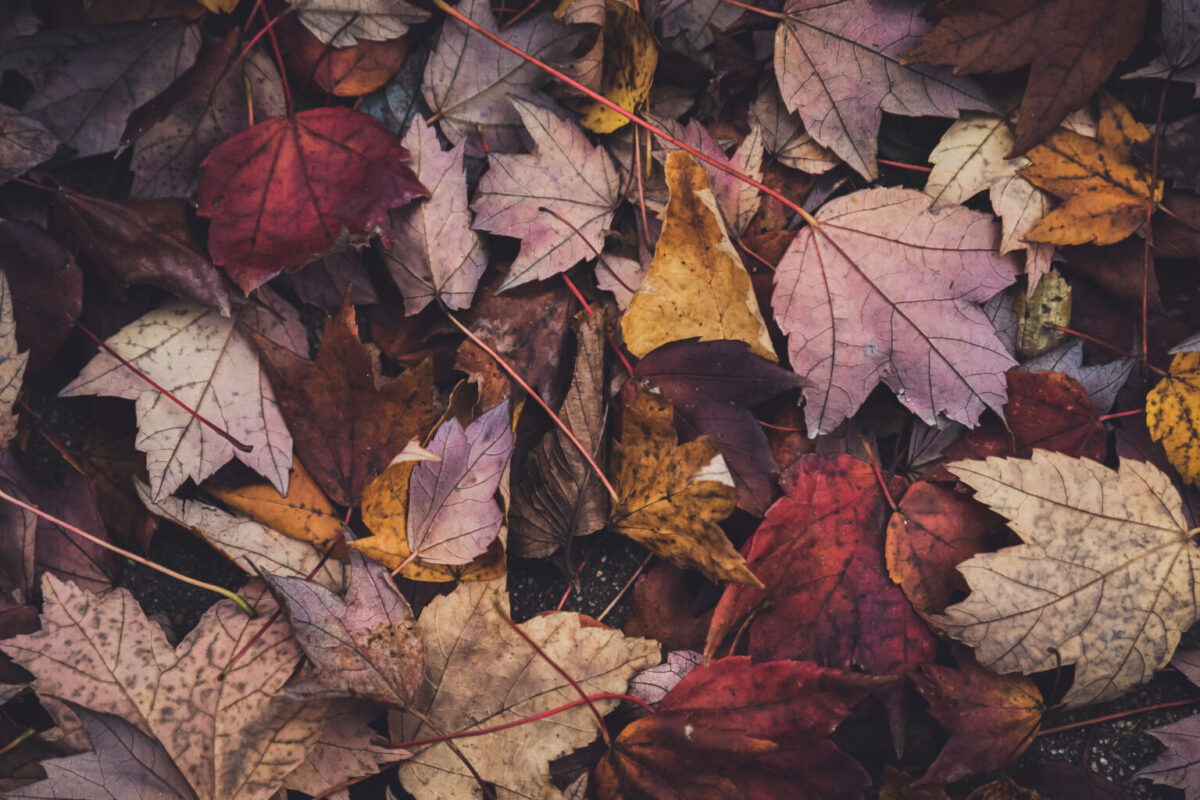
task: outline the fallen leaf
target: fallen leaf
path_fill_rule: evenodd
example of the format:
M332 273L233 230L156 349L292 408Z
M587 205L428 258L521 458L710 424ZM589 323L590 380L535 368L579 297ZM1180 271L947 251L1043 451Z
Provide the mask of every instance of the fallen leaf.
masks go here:
M762 130L765 151L785 166L811 174L823 174L841 163L832 152L820 145L804 130L799 116L784 105L777 83L771 80L762 82L756 98L749 111L749 120Z
M83 274L70 252L56 239L37 226L19 220L1 219L0 224L0 269L5 275L11 292L18 345L28 351L33 370L39 370L51 360L73 329L82 309Z
M1028 458L1034 449L1043 449L1101 461L1107 453L1107 434L1095 408L1082 385L1068 376L1055 372L1028 372L1013 370L1008 373L1009 401L1004 408L1014 444L1014 455Z
M913 786L915 780L912 776L887 764L884 769L884 782L879 791L879 800L950 800L943 786Z
M562 430L556 428L546 433L528 456L512 487L512 506L509 516L509 544L514 556L529 558L545 557L572 543L576 537L588 535L606 526L609 514L608 496L587 461ZM604 351L603 333L606 318L601 310L590 316L581 311L575 318L576 350L572 378L559 413L564 425L603 470L607 461L603 440L606 418Z
M355 305L370 305L379 302L379 297L356 248L350 244L348 237L340 237L330 251L307 262L301 270L277 279L294 290L301 301L321 308L328 313L337 312L349 290L351 303Z
M507 614L508 599L501 582L461 584L451 595L434 599L416 622L426 648L425 684L411 706L429 722L395 711L391 720L394 739L413 740L431 735L487 727L524 718L580 699L577 691L502 620L493 602ZM596 721L585 706L556 715L552 721L522 725L488 735L458 740L455 744L481 778L495 785L499 797L558 797L550 782L548 762L590 742L597 736ZM556 611L520 624L521 629L588 694L625 691L629 678L660 661L658 643L623 636L618 630L582 625L579 614ZM413 757L400 765L399 777L406 790L429 800L478 797L477 780L445 743L412 747ZM616 700L593 701L602 714L614 709Z
M1198 718L1194 715L1146 731L1167 748L1153 763L1137 772L1136 777L1147 779L1157 784L1174 787L1184 791L1186 799L1191 800L1195 797L1195 788L1200 780L1200 731Z
M278 390L281 411L295 433L297 454L325 495L340 506L356 505L366 485L375 478L410 439L420 438L433 426L432 389L432 365L427 361L376 389L371 359L359 339L353 306L345 302L339 312L327 320L316 359L310 360L256 332L250 333L263 359L263 367Z
M545 279L567 270L580 261L592 259L604 247L604 234L620 198L618 175L604 148L592 145L579 127L556 116L554 111L513 96L512 103L535 145L531 154L490 154L488 171L481 179L471 208L476 214L473 228L522 240L521 249L497 291L501 292L528 281ZM547 208L569 221L575 230L541 208Z
M861 766L827 739L857 702L887 680L823 668L807 662L773 661L752 664L748 657L721 659L695 668L662 699L657 713L626 726L596 768L594 778L598 796L604 800L685 797L723 798L814 797L856 797L870 782Z
M993 772L1016 760L1033 742L1045 709L1041 693L1031 680L1023 676L999 676L965 659L957 670L932 664L923 664L911 675L917 690L929 704L929 712L949 734L949 738L919 784L949 783L970 775Z
M896 3L878 3L866 0L832 3L821 0L787 0L775 38L774 68L786 108L798 112L809 135L870 181L879 176L876 158L878 128L883 112L912 116L927 115L957 117L961 110L991 110L994 104L972 80L953 75L946 69L902 64L900 59L930 27L919 15L924 4L912 0Z
M772 502L774 491L772 480L779 470L762 427L749 409L803 384L798 376L751 352L744 341L703 342L687 339L664 344L649 353L635 366L634 375L659 391L675 407L677 428L686 440L701 435L709 436L726 461L738 491L738 506L760 517Z
M383 87L402 68L409 53L409 37L380 41L361 40L357 44L336 46L322 42L293 17L287 17L276 27L289 71L297 75L311 76L311 80L327 92L339 97L361 97Z
M486 152L478 145L481 132L491 153L519 151L524 136L521 116L509 97L533 97L535 90L551 79L546 73L455 20L447 20L440 30L436 44L426 64L421 90L429 109L439 117L441 130L454 146L466 140L467 154L477 156ZM568 54L577 38L547 15L536 15L498 32L488 0L465 0L456 7L467 18L524 52L543 61L553 62Z
M1200 144L1200 116L1190 115L1183 119L1164 124L1159 137L1158 173L1171 179L1173 186L1195 192L1200 191L1200 161L1197 157L1197 148ZM1149 140L1134 144L1129 148L1143 163L1154 163L1154 140Z
M1071 0L985 0L981 2L953 2L935 29L923 36L920 44L903 58L907 62L921 61L954 65L955 73L1006 72L1029 64L1030 72L1019 113L1013 154L1023 153L1051 133L1068 114L1084 104L1105 81L1117 63L1128 56L1141 37L1147 4L1144 0L1103 0L1081 3Z
M678 150L668 156L666 169L671 195L650 270L622 319L622 329L627 349L639 358L665 343L697 335L702 340L734 339L746 342L755 354L774 361L775 354L749 278L729 238L710 187L707 174L691 155Z
M703 653L690 650L675 650L668 653L665 663L644 670L630 680L628 694L641 700L652 706L657 706L668 693L689 673L704 662Z
M146 453L153 498L162 500L189 478L200 483L235 456L285 492L293 441L242 325L263 332L259 335L286 342L307 342L296 311L275 295L264 295L269 305L246 302L228 319L213 310L184 301L172 301L123 328L106 342L111 349L195 412L215 422L237 439L253 448L248 453L237 448L107 353L101 350L75 379L59 393L63 398L90 395L113 396L136 401L138 421L137 448Z
M977 491L976 498L1007 518L1025 544L974 557L958 566L973 591L969 597L932 620L943 631L975 648L978 662L996 671L1033 673L1075 663L1075 681L1062 700L1071 707L1113 698L1146 679L1169 661L1181 634L1196 618L1193 572L1200 567L1200 557L1191 541L1178 493L1164 474L1147 463L1123 459L1118 473L1092 461L1036 450L1031 460L994 458L951 463L947 469Z
M36 568L39 573L50 571L61 579L70 580L87 590L99 594L106 592L113 587L116 572L111 553L100 545L83 539L65 528L40 516L36 524ZM95 488L92 480L75 471L67 471L58 483L41 481L31 486L36 505L59 519L104 541L109 539L99 513Z
M337 714L327 719L318 739L306 755L305 761L285 778L285 788L301 791L312 790L317 787L334 787L347 784L380 772L383 766L408 757L407 751L376 744L381 737L370 725L377 715L374 708L368 705ZM329 793L330 800L350 800L348 788L339 793Z
M1026 243L1023 238L1050 210L1050 197L1017 174L1031 162L1025 157L1006 158L1013 146L1014 137L1006 120L996 115L968 113L951 125L927 159L933 166L923 190L933 198L932 207L937 210L965 202L986 188L993 209L1001 217L1003 234L1000 249L1002 255L1020 249L1026 250L1027 290L1032 293L1050 266L1054 250L1052 245Z
M14 406L20 393L29 352L18 352L13 304L7 277L0 271L0 449L7 448L17 433L18 420L14 410Z
M204 487L206 491L226 505L249 516L257 522L295 539L312 543L319 551L327 548L344 530L343 519L297 459L288 476L286 495L281 495L275 487L268 483L255 484L233 488L208 483Z
M1021 782L1044 797L1050 800L1066 797L1078 798L1076 800L1132 800L1131 796L1109 780L1095 773L1086 771L1066 762L1046 761L1030 765L1019 772Z
M654 639L661 642L667 650L702 650L711 618L711 609L697 614L687 582L687 573L667 561L657 561L636 578L630 591L630 604L622 629L629 635Z
M133 111L165 89L191 66L200 47L200 29L179 18L150 24L139 23L71 29L48 30L8 41L0 58L0 69L15 69L33 84L34 92L21 111L42 123L80 158L117 149L128 118Z
M417 177L431 191L428 199L391 213L392 241L383 252L388 271L404 295L405 315L416 314L436 299L452 309L470 308L480 278L487 266L487 253L477 234L472 229L467 196L462 143L448 151L442 151L435 129L417 117L401 142L411 154L411 166Z
M1128 148L1132 144L1149 139L1149 131L1133 119L1126 108L1107 94L1101 98L1101 116L1097 138L1089 138L1069 130L1058 129L1027 153L1031 164L1020 171L1021 176L1065 201L1025 234L1026 241L1066 245L1077 245L1093 242L1099 245L1113 244L1127 238L1146 222L1148 209L1162 199L1162 185L1151 178L1150 172L1134 163Z
M1182 352L1173 356L1168 373L1146 397L1146 423L1153 439L1161 442L1172 465L1186 482L1200 485L1200 438L1195 434L1200 422L1200 352Z
M301 703L277 696L303 656L287 625L262 626L227 599L214 606L177 648L172 649L159 626L149 622L129 592L120 587L100 598L47 574L41 583L45 601L40 632L3 640L0 648L36 676L40 694L76 703L90 711L119 716L159 742L200 800L270 798L321 730L324 708L304 709ZM260 616L273 613L275 603L260 585L243 588ZM244 645L247 650L222 681L222 669ZM61 670L61 663L73 664L73 670Z
M955 591L968 588L955 566L977 553L987 550L996 530L996 518L968 497L933 483L920 481L908 488L888 521L885 552L888 573L919 613L941 613L950 603Z
M410 27L428 19L429 13L402 0L288 0L300 20L323 44L330 44L335 47L348 47L360 40L384 41L398 38L406 33Z
M967 800L1043 800L1042 796L1036 792L1021 786L1007 776L1003 776L993 781L975 789L967 796Z
M1017 273L1013 258L996 255L997 227L988 216L957 206L932 214L927 195L905 188L861 190L828 202L816 215L819 226L801 229L779 265L772 302L776 320L789 339L789 356L794 370L813 384L805 393L809 437L829 432L856 411L879 381L889 385L907 408L931 426L941 414L972 427L986 406L998 410L1005 400L1003 372L1015 364L978 305L1012 283Z
M743 16L743 10L720 0L692 0L688 2L664 3L658 6L660 13L658 20L664 39L682 38L686 44L681 48L685 52L698 52L710 46L714 39L714 32L722 32L728 29Z
M616 475L615 484L618 496L610 525L617 531L680 566L696 568L714 582L726 580L759 586L757 579L717 524L735 510L736 489L723 459L709 440L703 437L679 446L672 420L673 412L669 404L648 392L638 392L632 404L625 409L620 438L612 457Z
M652 33L643 16L637 9L620 0L606 0L602 32L603 42L603 62L599 93L629 112L634 110L647 101L658 61L658 52ZM574 106L582 115L579 122L584 128L599 134L612 133L629 123L629 119L594 100L586 100Z
M60 143L59 139L39 122L6 105L0 104L0 169L6 174L0 177L0 183L7 181L10 176L18 176L53 156Z
M211 504L169 496L159 501L153 500L145 484L137 483L136 487L139 497L151 512L194 532L222 553L247 574L256 575L258 570L277 575L305 577L319 568L314 579L326 586L340 590L344 583L344 565L336 559L325 559L307 542L289 538L265 524L227 512Z
M0 597L9 595L18 602L29 603L37 585L35 574L36 564L36 541L38 518L31 512L10 503L6 503L0 510ZM33 481L18 459L14 450L0 449L0 487L7 493L28 504L32 504L34 499L30 497Z
M301 266L310 256L330 249L343 227L359 234L387 225L387 211L428 193L405 164L408 154L371 116L343 107L325 107L265 120L221 143L206 156L198 190L198 214L212 219L207 246L215 264L222 266L247 294L281 272Z
M387 570L352 550L345 600L324 586L302 577L279 576L264 572L262 576L272 588L312 669L286 688L289 695L302 699L324 697L368 700L403 707L415 696L425 675L423 642L416 632L411 607L396 588Z
M1116 360L1101 364L1083 365L1083 342L1077 338L1022 364L1018 369L1031 373L1047 370L1063 374L1080 383L1099 413L1107 413L1115 402L1117 394L1127 381L1137 360L1130 358Z

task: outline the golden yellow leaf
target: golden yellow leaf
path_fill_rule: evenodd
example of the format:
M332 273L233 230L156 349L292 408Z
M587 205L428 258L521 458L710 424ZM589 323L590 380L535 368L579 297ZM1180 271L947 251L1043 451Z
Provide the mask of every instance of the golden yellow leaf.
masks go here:
M1173 357L1169 372L1147 396L1146 407L1147 426L1153 438L1162 442L1169 460L1186 482L1200 485L1200 352L1184 352Z
M281 495L272 485L265 483L236 488L230 488L207 485L203 488L227 505L246 514L256 521L295 539L311 542L320 550L342 532L342 518L299 461L295 460L289 476L288 492L286 496Z
M762 586L716 523L731 514L736 504L736 491L725 462L706 436L679 446L673 423L673 410L665 400L642 391L625 411L621 431L621 440L612 459L617 464L616 487L619 499L612 516L612 528L680 566L696 568L713 581L726 580Z
M230 13L237 7L239 0L198 0L198 2L206 8L215 13Z
M1133 119L1126 108L1113 98L1105 96L1102 100L1097 138L1091 138L1060 128L1026 154L1032 164L1021 170L1020 175L1037 186L1064 200L1063 204L1048 214L1024 236L1025 241L1065 245L1075 245L1093 242L1099 245L1113 244L1132 235L1145 220L1149 206L1162 198L1161 181L1151 189L1151 175L1133 162L1127 145L1148 139L1148 131Z
M408 490L411 473L417 462L410 460L392 464L364 490L361 509L363 522L374 535L350 542L350 546L372 559L394 570L411 557L406 528ZM404 566L399 575L410 580L428 582L448 582L457 580L480 581L493 580L505 574L506 568L505 550L501 541L497 539L491 543L487 551L468 564L454 565L428 563L418 558Z
M664 343L698 336L703 341L729 339L748 342L753 352L773 361L777 359L749 277L731 242L717 206L705 169L684 151L673 151L666 159L666 179L671 193L651 268L622 320L622 330L628 350L640 358Z
M620 0L606 0L603 30L603 61L600 93L623 108L631 111L646 101L650 90L658 60L658 52L648 25L639 12ZM597 133L612 133L627 124L630 120L595 100L584 100L574 107L583 114L578 122L585 128Z

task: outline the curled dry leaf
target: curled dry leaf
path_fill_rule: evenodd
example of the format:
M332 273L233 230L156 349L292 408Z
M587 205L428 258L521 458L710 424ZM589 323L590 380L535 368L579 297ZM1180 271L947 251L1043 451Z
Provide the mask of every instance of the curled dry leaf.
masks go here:
M574 688L507 625L493 603L506 613L508 604L501 582L461 584L452 594L433 600L416 623L426 648L425 684L411 706L424 720L397 710L390 719L395 738L405 741L519 720L580 699ZM597 722L585 705L547 719L479 737L460 739L455 744L481 778L495 785L500 797L561 797L550 783L549 761L591 742L597 735ZM578 613L556 612L519 623L523 631L588 694L625 691L629 678L660 661L657 642L625 637L618 630L583 625ZM427 800L454 800L481 795L474 775L445 743L412 747L413 757L401 764L399 778L406 789ZM594 700L602 714L614 709L617 700Z
M1167 476L1148 463L1122 459L1119 473L1090 460L1035 450L1031 460L990 458L986 461L959 461L947 468L976 491L976 497L1004 516L1025 544L975 556L958 566L973 591L969 597L932 620L943 631L975 648L978 662L996 671L1033 673L1075 663L1075 681L1063 699L1070 707L1107 700L1146 680L1169 661L1183 631L1197 618L1196 571L1200 569L1200 556L1182 513L1181 498Z
M707 438L702 437L680 446L673 425L672 406L652 394L640 391L624 413L619 444L613 454L618 497L610 523L615 530L680 566L696 568L712 581L730 580L753 585L761 585L717 524L735 510L736 489L723 459Z

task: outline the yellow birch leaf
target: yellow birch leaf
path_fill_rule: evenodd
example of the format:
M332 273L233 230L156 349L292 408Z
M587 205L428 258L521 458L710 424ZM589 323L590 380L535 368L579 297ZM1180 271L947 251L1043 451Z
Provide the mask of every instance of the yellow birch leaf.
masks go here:
M1185 352L1174 356L1169 372L1147 396L1146 407L1147 426L1153 438L1162 442L1169 460L1185 481L1200 485L1200 352Z
M712 581L726 580L762 586L717 524L735 509L737 493L725 462L706 436L679 446L673 423L673 409L665 400L642 391L625 411L621 429L621 439L614 455L618 500L611 519L612 528L679 566L696 568Z
M747 342L754 353L778 362L748 274L731 242L715 200L705 169L683 150L669 153L666 163L666 180L671 193L652 265L621 323L627 349L639 358L667 342L696 337L703 341L728 339Z
M321 550L342 531L342 518L299 461L295 459L290 473L287 496L281 495L272 485L265 483L233 488L205 485L205 490L225 504L249 516L257 522L274 529L292 538L310 542Z
M630 112L647 100L658 60L658 52L648 25L643 17L638 11L619 0L606 0L603 33L603 61L600 94ZM627 118L594 100L584 100L574 107L583 114L578 122L585 128L597 133L612 133L630 122Z
M1064 203L1049 213L1024 236L1025 241L1065 245L1092 243L1103 245L1116 243L1133 234L1146 219L1148 208L1162 198L1162 184L1158 181L1151 191L1151 177L1148 171L1133 163L1128 146L1149 137L1146 128L1132 119L1127 109L1113 98L1104 97L1096 139L1060 128L1026 154L1032 164L1020 171L1021 177L1062 199Z

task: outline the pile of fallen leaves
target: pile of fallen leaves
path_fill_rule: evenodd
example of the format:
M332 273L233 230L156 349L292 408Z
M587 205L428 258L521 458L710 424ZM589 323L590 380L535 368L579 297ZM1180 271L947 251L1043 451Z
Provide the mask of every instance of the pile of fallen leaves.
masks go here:
M1179 645L1200 614L1200 292L1200 0L762 0L569 0L513 6L476 0L12 0L0 9L0 798L418 798L1047 798L1126 798L1125 789L1073 764L1013 763L1069 710L1117 699L1169 666L1200 682L1200 651ZM1138 776L1200 798L1200 714L1178 702L1177 721L1151 731L1166 747ZM207 599L199 624L144 609L131 576L152 568ZM198 537L245 575L228 587L214 568L166 568L153 560ZM565 596L514 622L507 578L524 568ZM632 578L603 584L604 563L633 550ZM570 610L588 590L605 596L594 617Z

